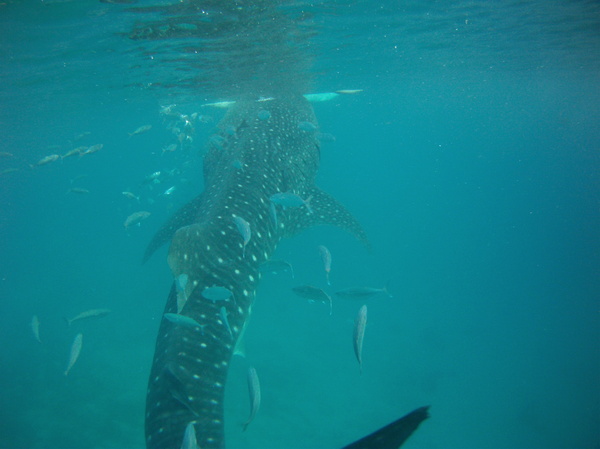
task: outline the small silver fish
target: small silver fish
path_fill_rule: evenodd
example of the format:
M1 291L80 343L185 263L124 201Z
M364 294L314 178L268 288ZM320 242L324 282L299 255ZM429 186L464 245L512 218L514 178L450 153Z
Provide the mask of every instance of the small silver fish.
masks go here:
M193 422L190 422L186 427L184 434L184 437L182 442L181 449L200 449L198 445L197 440L195 428Z
M127 230L130 226L135 225L139 225L140 223L151 215L151 213L146 211L139 211L133 213L127 217L124 223L124 226Z
M229 333L232 338L233 338L233 333L228 320L228 314L227 310L223 305L220 309L220 317Z
M41 338L40 340L40 335L39 331L40 323L39 319L37 315L33 315L31 322L31 325L32 331L36 340L40 343L42 343Z
M177 313L181 312L186 302L187 302L188 296L186 292L186 288L188 283L189 277L186 273L181 273L175 280L176 289L177 295Z
M353 340L354 351L360 366L360 372L362 375L362 351L364 335L366 325L367 317L367 306L363 305L360 309L355 320Z
M144 125L139 127L131 133L129 133L129 137L130 137L144 133L148 131L152 128L152 125Z
M326 292L319 288L309 285L303 285L292 288L292 291L297 295L310 301L322 302L323 303L328 303L330 307L330 316L332 313L332 299Z
M172 322L177 325L188 328L193 329L199 328L203 334L205 326L199 323L192 318L185 315L178 314L172 313L165 313L164 316L166 319Z
M129 191L123 191L122 194L123 195L127 198L133 200L140 201L140 198L131 192Z
M326 275L326 279L327 285L331 285L329 276L330 274L331 268L331 264L332 260L330 251L325 246L321 245L318 248L324 267L324 268Z
M164 196L168 196L175 192L176 190L176 186L170 186L163 194Z
M220 286L214 286L210 287L206 287L202 292L203 297L210 300L214 302L219 301L226 301L234 294L230 290L224 287Z
M104 146L103 144L97 144L90 146L87 150L80 152L81 156L83 156L93 154L101 150Z
M91 318L103 317L112 312L108 309L91 309L81 313L70 319L65 318L69 326L74 322L79 320Z
M86 146L80 146L73 149L72 149L61 156L61 159L63 159L77 155L79 155L80 156L83 151L87 150L88 147Z
M364 287L356 287L345 289L335 292L335 295L348 299L367 299L380 294L385 294L390 298L394 297L388 291L388 285L382 288Z
M242 257L245 258L245 249L251 237L251 232L250 225L247 221L240 217L236 216L232 218L236 225L239 232L243 239L243 243L242 248L243 252Z
M67 195L68 193L85 194L89 194L90 192L89 190L81 187L72 187L67 191Z
M254 367L250 367L248 371L248 376L247 376L251 409L250 415L247 421L243 425L243 430L245 431L248 425L252 422L255 417L260 406L261 398L260 386L258 377L256 371Z
M59 159L61 157L57 154L53 154L44 157L38 161L35 165L36 166L40 166L48 164L55 161Z
M305 200L298 195L292 192L280 192L272 195L271 194L270 201L280 206L285 210L287 208L306 207L309 213L313 213L310 203L312 196L310 196Z
M174 144L174 143L167 146L162 149L162 154L169 152L173 152L177 150L177 144Z
M72 344L70 354L69 360L67 368L64 373L66 377L78 359L81 352L82 346L82 335L80 332L75 338Z

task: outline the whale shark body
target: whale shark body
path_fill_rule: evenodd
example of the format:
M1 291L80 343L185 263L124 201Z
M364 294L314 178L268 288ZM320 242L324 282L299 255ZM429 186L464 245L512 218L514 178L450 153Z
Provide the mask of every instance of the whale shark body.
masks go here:
M164 318L160 325L148 387L146 409L146 442L148 448L180 448L186 427L192 421L200 448L224 448L223 402L228 367L237 342L250 315L260 277L259 266L269 259L281 239L316 224L334 224L351 232L367 245L366 233L351 214L333 197L317 188L314 183L319 164L320 148L314 132L303 130L299 123L317 123L312 107L301 95L267 101L238 101L230 108L218 126L221 137L209 149L204 158L205 191L183 208L160 229L148 247L146 259L163 243L171 241L168 262L175 280L185 274L188 280L182 292L173 284L165 309L165 314L179 313L196 321L199 326L183 326ZM302 198L310 198L311 207L282 208L271 203L270 196L284 192L292 192ZM208 300L201 293L214 285L232 291L231 298L221 301ZM250 237L242 235L235 222L243 219L249 226ZM184 305L178 307L178 295L184 297Z

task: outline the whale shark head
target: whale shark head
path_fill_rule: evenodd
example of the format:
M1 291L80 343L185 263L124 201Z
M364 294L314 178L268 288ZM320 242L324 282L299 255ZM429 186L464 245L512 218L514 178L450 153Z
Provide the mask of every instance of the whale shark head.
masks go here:
M148 387L146 407L146 441L149 448L177 448L181 446L186 427L193 422L198 445L204 449L224 447L223 401L228 367L236 345L250 315L260 277L259 266L270 258L281 239L316 224L334 224L347 230L367 244L366 236L360 225L339 201L316 187L314 183L319 165L320 149L315 133L317 122L310 103L300 95L263 101L245 100L236 102L218 125L218 139L213 139L204 160L205 190L177 213L158 232L147 248L146 259L162 244L170 241L168 262L175 279L186 278L185 285L173 285L165 307L165 313L183 315L198 324L186 325L166 319L161 321ZM277 207L269 200L274 194L288 192L310 201L310 207ZM215 299L204 293L213 286L232 293L224 299Z

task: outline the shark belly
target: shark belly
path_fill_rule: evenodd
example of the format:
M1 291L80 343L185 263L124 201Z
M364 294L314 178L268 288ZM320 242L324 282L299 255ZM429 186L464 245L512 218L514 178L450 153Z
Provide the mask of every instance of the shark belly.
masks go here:
M271 256L281 238L316 224L332 224L344 227L366 243L364 231L345 208L313 185L319 162L319 145L313 133L301 130L298 123L316 122L311 106L304 98L294 97L262 103L252 101L238 102L226 115L219 125L223 143L210 148L204 159L205 192L184 208L159 231L150 245L146 258L162 243L171 241L168 260L174 278L184 274L189 279L183 293L172 287L164 313L178 313L178 294L185 294L186 301L179 313L195 320L201 327L185 326L163 319L159 329L147 393L145 426L147 448L180 448L186 426L193 422L199 447L204 449L225 447L223 400L228 368L236 343L250 316L260 276L259 266ZM293 192L304 198L311 196L313 211L303 207L278 211L277 218L273 217L270 198L274 193ZM212 286L224 287L233 293L230 299L215 301L205 298L201 292ZM236 216L249 223L251 236L247 244L236 223ZM265 109L269 111L268 120L260 112Z

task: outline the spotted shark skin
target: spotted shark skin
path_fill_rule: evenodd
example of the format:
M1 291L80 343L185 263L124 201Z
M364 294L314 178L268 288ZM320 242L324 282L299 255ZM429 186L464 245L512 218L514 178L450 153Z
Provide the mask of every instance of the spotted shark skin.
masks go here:
M280 240L310 226L321 224L333 224L348 230L367 245L367 237L360 225L344 207L331 196L318 189L314 183L319 164L320 151L318 142L313 132L304 131L297 125L305 121L318 125L311 105L300 95L264 102L245 100L236 102L218 125L221 137L218 145L212 145L204 158L205 189L203 193L183 208L159 230L146 251L145 260L162 244L171 241L168 260L174 279L184 273L189 277L184 292L187 299L180 313L196 320L202 327L184 327L163 318L159 329L147 392L145 430L147 448L180 448L187 424L193 422L199 447L206 449L224 447L224 393L229 364L236 344L250 316L260 276L259 265L269 259ZM311 197L312 214L304 207L277 210L277 220L273 219L269 197L276 193L292 191L303 198ZM212 301L202 297L202 290L213 285L225 287L233 293L228 301ZM236 225L234 217L239 217L250 223L251 237L244 250L244 240ZM177 290L173 284L164 313L177 313ZM269 110L270 116L265 120L261 110ZM229 326L223 321L225 311Z

